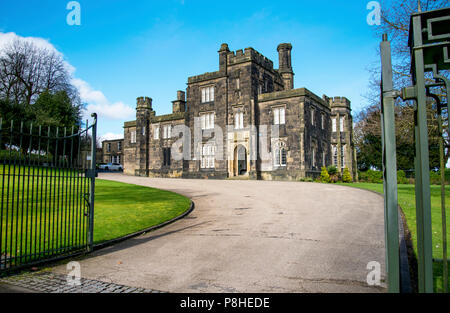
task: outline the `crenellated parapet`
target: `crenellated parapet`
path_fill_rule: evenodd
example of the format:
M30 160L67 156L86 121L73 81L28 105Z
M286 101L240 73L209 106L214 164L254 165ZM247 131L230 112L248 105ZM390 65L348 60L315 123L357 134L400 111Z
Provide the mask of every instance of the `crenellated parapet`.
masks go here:
M350 100L345 97L334 97L332 98L328 98L332 101L330 103L332 108L345 108L349 110L351 110L351 104Z
M272 61L251 47L248 47L243 50L241 49L234 52L228 52L228 66L248 62L250 61L256 63L266 69L272 71L274 70L273 65L273 61Z

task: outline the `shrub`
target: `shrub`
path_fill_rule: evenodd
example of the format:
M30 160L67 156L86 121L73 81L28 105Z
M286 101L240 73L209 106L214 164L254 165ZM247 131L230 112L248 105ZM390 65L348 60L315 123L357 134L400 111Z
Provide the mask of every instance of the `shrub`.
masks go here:
M342 178L342 182L346 183L350 183L352 182L352 178L349 170L346 166L346 168L344 168L343 176Z
M337 166L329 166L327 169L328 172L330 177L330 182L335 183L339 181L340 179L340 174L336 167Z
M333 166L328 166L327 170L330 176L333 175L339 174L338 173L338 171L336 166L332 165Z
M409 182L410 181L406 178L406 174L403 170L399 170L398 172L397 170L397 183L400 184L408 184Z
M359 180L362 182L377 183L381 183L383 182L383 178L382 173L381 171L367 170L368 171L360 172L359 175Z
M320 178L321 182L326 183L330 183L330 176L328 172L326 167L324 165L321 170L321 173Z

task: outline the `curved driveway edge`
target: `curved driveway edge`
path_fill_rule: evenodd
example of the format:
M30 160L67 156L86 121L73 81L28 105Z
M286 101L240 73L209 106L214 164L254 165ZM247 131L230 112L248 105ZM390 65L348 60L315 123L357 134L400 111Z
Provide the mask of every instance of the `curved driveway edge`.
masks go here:
M191 213L194 209L195 205L193 201L191 201L190 207L184 212L182 214L162 223L147 228L124 236L96 244L94 244L94 250L98 250L118 243L128 239L142 235L146 233L151 232L168 225L173 223L185 217Z
M376 261L381 264L383 282L385 277L384 270L384 219L383 198L368 191L340 186L311 183L264 181L158 179L128 176L117 174L100 174L100 178L169 190L189 197L195 202L196 208L190 215L163 228L97 251L80 261L82 277L131 286L173 292L385 292L385 283L380 287L369 287L366 282L368 262ZM52 269L57 272L66 273L65 265Z

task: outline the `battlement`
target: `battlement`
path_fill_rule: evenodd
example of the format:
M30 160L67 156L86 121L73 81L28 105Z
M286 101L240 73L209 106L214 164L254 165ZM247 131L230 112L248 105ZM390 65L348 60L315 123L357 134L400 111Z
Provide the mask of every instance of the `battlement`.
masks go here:
M351 105L351 104L350 100L345 97L332 97L334 98L329 98L330 100L331 107L344 107L350 109Z
M230 66L236 64L252 61L256 63L269 70L273 70L273 61L269 59L251 47L248 47L243 50L241 49L235 51L228 52L228 65Z
M152 110L152 98L146 97L138 97L137 100L137 109L148 109Z

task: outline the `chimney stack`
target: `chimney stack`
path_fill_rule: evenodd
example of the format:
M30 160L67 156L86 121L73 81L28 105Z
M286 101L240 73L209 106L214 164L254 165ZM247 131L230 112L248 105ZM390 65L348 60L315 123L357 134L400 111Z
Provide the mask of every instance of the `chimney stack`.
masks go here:
M278 70L282 77L284 85L284 90L289 90L294 88L294 83L293 78L294 74L292 68L291 59L291 55L292 45L289 43L283 43L278 46L277 50L279 54L279 70Z

